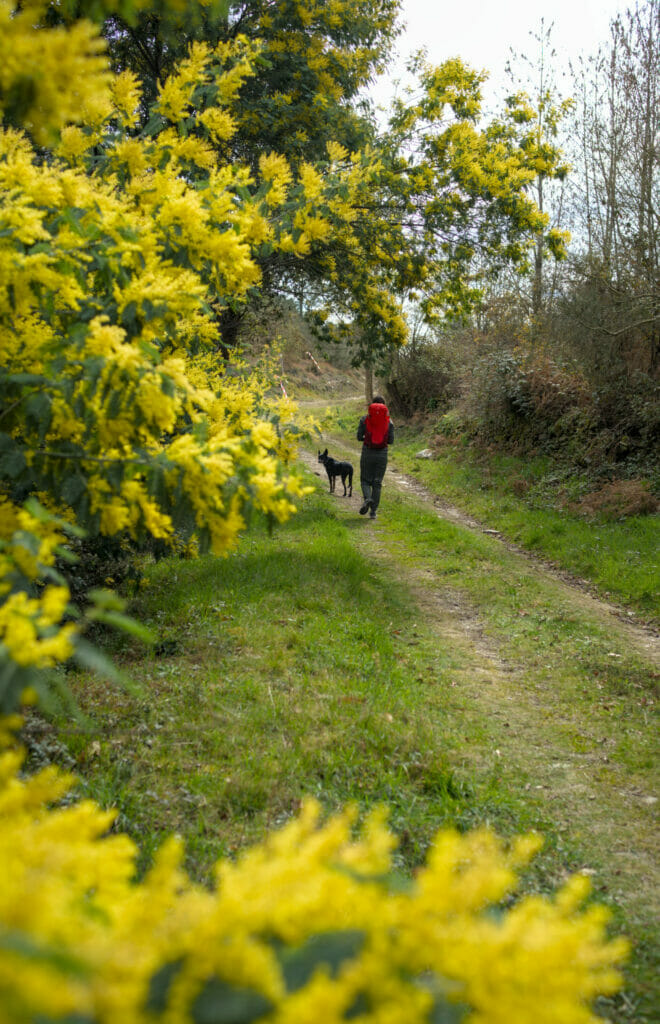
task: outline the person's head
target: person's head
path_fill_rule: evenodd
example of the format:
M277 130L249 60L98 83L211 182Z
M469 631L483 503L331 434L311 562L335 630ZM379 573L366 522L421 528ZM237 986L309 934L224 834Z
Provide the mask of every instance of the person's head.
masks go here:
M379 395L377 395L373 397L372 401L373 402L369 404L381 404L386 405L385 401L383 397Z

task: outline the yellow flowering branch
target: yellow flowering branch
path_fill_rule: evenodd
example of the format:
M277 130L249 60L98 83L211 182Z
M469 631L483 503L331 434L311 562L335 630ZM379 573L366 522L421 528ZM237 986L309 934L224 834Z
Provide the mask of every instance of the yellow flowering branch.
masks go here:
M420 1024L438 1019L475 1024L597 1024L590 1006L596 995L613 993L621 983L617 968L628 948L622 939L607 940L605 910L594 906L581 910L590 885L584 876L575 876L553 898L527 895L495 915L491 907L511 898L520 871L538 849L541 841L532 835L505 844L486 828L463 836L451 831L439 832L426 863L404 891L387 883L394 838L386 828L384 810L374 811L356 834L356 810L351 807L320 825L320 806L307 800L297 818L236 859L216 864L216 887L209 891L192 883L183 872L180 841L165 841L143 882L133 882L137 851L127 836L106 834L114 815L88 801L50 810L72 782L51 768L27 779L19 777L21 754L10 750L0 756L0 873L13 884L0 888L0 1023L5 1024L83 1015L96 1023L183 1024L213 1020L260 1021L281 1024L332 1024L357 1017L363 1024Z

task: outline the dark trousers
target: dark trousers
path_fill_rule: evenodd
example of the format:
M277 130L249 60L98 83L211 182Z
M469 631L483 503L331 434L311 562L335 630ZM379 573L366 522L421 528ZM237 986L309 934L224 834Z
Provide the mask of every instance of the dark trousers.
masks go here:
M381 449L371 449L363 446L360 463L360 480L362 492L365 499L371 499L373 512L377 509L380 501L382 483L386 470L388 458L387 448Z

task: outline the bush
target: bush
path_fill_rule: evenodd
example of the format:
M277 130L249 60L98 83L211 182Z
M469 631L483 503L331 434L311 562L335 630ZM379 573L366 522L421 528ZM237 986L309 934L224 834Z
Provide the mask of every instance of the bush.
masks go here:
M649 459L657 449L657 441L660 436L660 403L657 384L644 374L638 373L622 377L618 381L598 390L593 388L579 369L565 366L539 354L505 350L480 358L476 364L465 403L467 418L476 425L477 432L487 439L505 442L523 450L538 450L565 458L577 464L599 466L602 476L614 472L615 464L629 462L634 473L636 457ZM624 468L615 471L621 475L627 475Z
M658 511L658 501L650 491L648 482L634 479L612 481L597 490L586 495L573 507L575 511L590 518L605 521L611 521L639 515L653 514Z
M444 349L435 344L427 344L399 353L386 385L389 407L395 414L408 418L419 412L445 409L458 397L458 379L456 370Z
M612 994L621 981L615 968L627 952L625 940L605 938L605 908L579 909L590 886L586 876L574 876L552 899L534 895L511 902L516 870L526 865L542 842L532 835L505 844L485 828L464 836L452 831L440 832L426 864L408 885L392 884L387 876L394 839L384 826L382 810L374 811L355 835L355 810L347 810L319 826L319 806L305 802L299 817L233 862L220 861L216 869L217 887L210 891L193 884L182 871L180 841L167 840L143 881L135 883L136 849L126 835L107 835L114 815L87 801L58 806L72 781L50 767L27 779L20 777L21 754L11 749L0 755L0 872L12 882L0 891L0 1021L21 1024L43 1021L154 1024L269 1021L275 1024L342 1021L358 1016L363 1024L469 1020L473 1024L596 1024L588 1005L598 994ZM0 720L6 742L10 723Z
M599 420L603 427L611 432L615 440L617 454L624 458L631 448L638 447L651 451L660 439L660 381L655 380L643 372L637 371L630 374L625 374L595 390L595 400L598 408Z
M469 400L475 415L490 434L520 438L522 430L531 443L535 444L564 430L568 433L573 432L578 423L586 425L583 418L589 404L589 392L586 382L578 372L568 370L544 357L530 357L521 352L504 350L481 358L475 368L474 381Z

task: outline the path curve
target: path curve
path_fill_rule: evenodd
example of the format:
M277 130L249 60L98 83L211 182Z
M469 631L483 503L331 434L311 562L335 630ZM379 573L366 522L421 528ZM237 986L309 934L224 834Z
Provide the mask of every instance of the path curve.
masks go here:
M433 493L412 477L394 468L390 462L386 477L400 490L414 495L426 504L433 507L438 517L460 525L471 530L489 535L509 551L519 556L539 573L545 575L577 597L583 607L589 607L601 617L610 618L616 623L616 630L624 635L635 649L654 664L660 668L660 631L651 624L635 621L635 612L608 601L598 594L596 587L588 581L578 577L507 539L500 531L490 528ZM301 460L318 476L325 477L313 454L301 451ZM345 457L355 454L335 437L325 436L323 444L330 444ZM359 483L356 470L354 481L354 497L359 494Z

